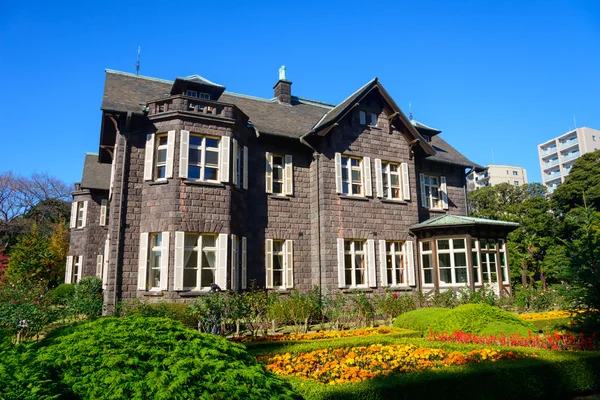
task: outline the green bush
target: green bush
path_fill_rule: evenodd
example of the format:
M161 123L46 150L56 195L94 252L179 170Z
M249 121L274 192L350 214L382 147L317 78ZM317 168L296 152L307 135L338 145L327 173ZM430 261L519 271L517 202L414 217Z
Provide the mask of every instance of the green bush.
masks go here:
M394 322L393 326L396 328L409 329L423 333L427 333L437 319L447 314L450 310L443 308L422 308L400 315Z
M142 317L147 317L168 318L182 323L186 326L193 329L197 329L197 321L192 314L192 312L187 304L183 303L167 303L163 302L155 303L145 303L138 299L132 299L121 303L118 314L123 317L133 316Z
M477 290L472 290L468 287L463 287L459 289L458 294L458 303L463 304L487 304L491 306L498 306L498 297L488 284L481 288Z
M495 307L490 306L486 304L467 304L448 311L444 316L433 321L431 328L437 332L452 332L455 330L478 334L497 334L501 332L508 334L518 333L521 335L527 335L529 331L535 330L532 324L519 318L512 314Z
M384 295L376 296L373 299L377 312L383 316L389 323L391 325L396 317L408 311L416 309L415 299L409 295L399 295L387 289Z
M569 305L564 295L565 289L563 285L553 285L545 290L530 286L525 288L519 285L515 287L514 294L515 304L517 311L522 313L527 312L540 312L551 311L557 308L565 309L569 307Z
M72 314L79 316L85 316L89 318L95 318L101 316L103 307L103 301L102 280L96 277L89 277L81 279L77 284L75 284L73 296L67 302L69 310Z
M49 300L53 305L62 306L66 306L68 302L73 296L75 292L75 284L61 284L55 288L50 290L48 294Z
M187 399L191 398L208 399L239 399L294 398L293 392L286 383L268 372L240 345L232 343L223 338L196 332L175 321L159 318L118 318L110 317L57 329L28 351L20 354L15 351L0 360L0 378L14 379L9 388L0 388L0 398L15 399L38 398L60 392L61 398L104 399L124 398L133 399ZM32 377L27 376L28 370L36 372ZM24 365L14 370L20 362Z
M320 310L321 310L318 292L318 288L316 287L310 291L305 293L301 293L297 290L292 290L289 294L285 295L277 296L269 306L268 317L276 321L281 324L292 324L292 333L308 332L309 322L316 319L316 316L320 316Z
M350 305L346 296L339 293L335 295L327 294L323 296L322 305L322 310L323 318L330 330L341 330L348 325L352 318L352 313L350 309Z
M374 321L375 311L374 305L370 298L365 295L365 293L359 292L350 295L349 302L352 308L353 314L358 320L358 327L365 327L369 325L369 323L372 325Z

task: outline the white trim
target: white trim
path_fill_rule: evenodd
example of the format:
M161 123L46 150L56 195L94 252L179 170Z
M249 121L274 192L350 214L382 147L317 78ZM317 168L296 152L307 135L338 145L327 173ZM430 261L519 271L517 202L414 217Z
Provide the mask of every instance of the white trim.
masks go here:
M231 289L236 291L239 290L239 283L238 285L239 280L238 275L239 277L238 260L238 247L237 236L231 233L231 254L230 273Z
M272 263L273 247L273 239L265 239L265 260L266 282L266 288L273 288L273 281L272 277L273 273Z
M167 150L166 169L165 176L168 180L168 178L173 178L174 151L175 139L175 130L170 130L172 131L168 131L167 138Z
M148 248L149 244L148 241L149 235L146 231L140 234L140 242L138 260L138 290L146 290L147 271L148 261Z
M236 186L238 185L238 143L236 139L232 139L232 161L233 169L232 184Z
M185 232L181 231L175 231L175 246L174 269L174 276L173 289L174 291L183 290L184 263L184 252L185 236Z
M149 181L153 180L153 171L154 149L154 134L147 134L146 138L145 151L144 174L144 180Z
M285 247L284 251L285 255L285 267L284 280L286 289L294 287L293 260L293 240L285 240Z
M66 285L71 283L72 276L73 256L67 256L66 264L65 279L64 281Z
M101 279L102 278L103 270L103 256L104 255L100 254L98 256L97 254L96 265L96 277Z
M372 196L372 183L371 168L371 164L370 157L364 157L362 161L363 171L363 182L364 192L365 196L370 197Z
M421 207L428 208L429 208L428 199L427 199L425 186L424 179L424 174L420 172L419 176L420 180L421 198Z
M87 223L87 214L88 202L87 200L83 202L83 208L82 215L83 213L82 220L82 224L81 228L85 228Z
M409 286L416 286L416 281L414 261L414 241L405 241L405 249L404 253L405 265L407 272L407 276L408 280L407 281Z
M378 198L384 197L383 191L382 168L382 160L377 158L375 160L376 188L376 194Z
M265 152L266 159L265 172L265 189L266 193L273 193L273 176L272 172L273 168L273 157L272 153L268 152Z
M77 201L73 201L71 207L70 227L70 228L74 228L76 227L77 215Z
M340 194L342 193L342 178L341 153L335 153L335 172L336 192Z
M384 240L379 240L379 247L380 269L380 279L381 285L382 287L386 287L388 286L387 275L387 267L386 262L387 258L386 251L386 241Z
M215 283L223 290L228 290L227 280L228 250L229 234L219 234L217 240L218 241L217 246L218 250L217 261L217 267L216 272Z
M104 254L104 263L102 277L102 287L105 291L108 287L108 268L110 264L109 262L110 248L110 234L108 234L106 240L105 239Z
M101 200L100 213L100 226L106 226L107 220L107 205L108 201L107 199L103 199Z
M185 130L181 130L180 141L179 167L179 177L184 178L188 178L188 172L189 150L189 131Z
M243 290L247 288L247 241L246 237L242 237L242 280L241 284Z
M442 202L442 207L444 210L448 210L448 203L447 188L446 177L444 176L440 176L440 195Z
M292 155L285 155L284 160L284 189L283 191L285 195L293 195L293 168Z
M77 278L75 283L80 283L78 282L82 279L83 265L83 256L78 256L77 271Z
M162 242L161 255L160 278L160 290L168 290L168 278L170 254L170 246L169 248L170 240L170 232L162 232L162 236L161 238Z
M401 172L402 180L403 194L403 200L408 201L411 199L410 190L410 185L409 170L408 163L401 163Z
M338 272L338 288L342 288L346 287L345 278L345 270L344 259L345 255L344 248L344 238L337 238L337 250Z
M247 190L248 188L248 147L244 145L243 150L243 170L244 168L243 175L243 189Z
M230 144L231 138L226 136L222 136L220 143L221 148L220 155L220 162L219 167L220 177L220 181L227 184L230 180Z
M367 242L367 259L368 281L368 285L371 287L377 287L376 274L375 250L375 240L369 239Z

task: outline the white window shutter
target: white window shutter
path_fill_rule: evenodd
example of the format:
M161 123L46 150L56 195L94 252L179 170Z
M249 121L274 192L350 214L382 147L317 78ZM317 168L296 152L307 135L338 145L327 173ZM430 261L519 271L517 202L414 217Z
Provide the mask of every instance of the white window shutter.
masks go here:
M83 211L82 224L82 228L86 226L87 220L87 211L88 201L84 201L83 204Z
M71 256L67 256L66 264L65 281L63 281L67 284L70 284L71 282L72 275L73 257Z
M246 237L242 237L242 281L241 283L242 289L246 289L247 287L247 241Z
M284 162L285 162L284 177L284 194L289 195L293 195L293 170L292 155L285 155Z
M272 193L273 189L273 181L272 176L273 160L272 153L268 152L266 152L265 176L266 192L267 193Z
M369 197L372 196L372 185L371 164L370 157L363 157L365 158L362 160L363 172L363 173L364 194Z
M404 258L405 260L405 266L407 270L408 283L411 287L416 285L415 271L414 264L414 241L406 241L405 244Z
M184 261L184 253L185 233L182 231L175 231L175 246L174 269L174 279L173 290L177 291L179 290L183 290Z
M227 281L228 249L229 234L218 234L218 253L217 264L216 279L216 283L223 291L228 289Z
M161 256L160 277L159 281L160 285L160 290L168 290L168 276L169 270L170 248L170 232L162 232L162 241Z
M383 182L382 163L381 159L376 158L375 161L376 184L376 193L377 197L384 197L383 188Z
M231 286L232 290L238 290L239 288L238 282L239 282L238 276L239 273L237 259L238 261L238 255L237 236L233 234L231 236L231 264L230 262L231 268L230 267Z
M243 152L243 188L247 190L248 188L248 147L244 145Z
M286 269L285 274L286 274L285 279L285 288L294 288L293 273L293 240L285 240L285 260L286 266L285 264Z
M167 148L166 171L166 175L165 173L166 178L173 178L174 151L175 139L175 130L170 130L172 131L168 131L167 138Z
M75 200L73 203L72 201L71 211L70 224L70 228L74 228L76 227L77 215L77 203Z
M103 199L101 200L100 213L100 226L106 226L107 220L107 199Z
M188 178L189 144L189 131L185 130L181 130L180 141L179 167L179 177L184 178Z
M97 255L96 270L96 277L101 279L102 275L103 263L103 255L99 254L101 255Z
M440 189L442 201L442 205L444 210L448 210L448 202L446 176L441 176L440 179Z
M83 265L83 256L79 256L78 258L77 273L77 279L75 283L77 283L82 279Z
M147 269L148 261L148 240L149 234L146 232L140 234L139 258L138 261L138 290L146 290Z
M359 111L359 116L361 126L366 124L366 113L363 111Z
M403 199L408 201L411 198L410 193L410 185L409 174L408 163L401 163L402 181L403 191Z
M375 240L369 239L367 242L367 263L369 286L372 287L377 287L376 276L375 250Z
M238 164L238 143L236 139L232 139L232 159L233 171L232 182L234 185L238 185L238 171L239 173Z
M388 286L387 277L387 267L386 262L387 258L386 251L386 244L385 240L379 240L379 246L380 268L380 279L381 285L382 287L386 287Z
M273 288L272 257L273 247L273 243L272 239L265 239L265 260L266 282L266 288Z
M420 181L421 199L421 206L425 208L429 208L428 201L426 194L424 180L424 174L420 173L419 176Z
M153 170L154 148L154 134L148 134L146 138L145 154L144 173L144 180L149 181L153 179Z
M346 287L345 277L344 252L344 238L337 238L337 244L338 278L338 288L342 288Z
M108 274L109 260L110 248L109 250L110 242L110 235L107 235L107 237L105 241L104 252L104 264L102 274L102 287L105 291L108 287Z
M342 193L342 170L341 157L341 153L335 153L335 165L336 187L336 192L338 193Z
M230 144L231 138L226 136L221 138L220 171L220 181L226 183L230 181L229 176L230 178Z

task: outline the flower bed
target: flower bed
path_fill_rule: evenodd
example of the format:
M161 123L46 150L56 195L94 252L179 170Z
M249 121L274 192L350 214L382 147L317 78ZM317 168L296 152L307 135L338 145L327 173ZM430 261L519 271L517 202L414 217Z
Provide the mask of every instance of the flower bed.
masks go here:
M399 344L387 345L375 344L368 346L332 349L323 349L297 355L287 353L270 356L264 356L258 357L259 361L263 362L268 370L280 375L288 375L311 379L328 384L336 384L360 381L373 378L379 375L395 374L420 371L470 363L492 362L504 359L512 359L533 357L537 355L494 349L478 349L464 353L456 351L450 352L439 349L420 347L410 344Z
M437 333L430 330L430 335L427 339L431 341L454 342L458 343L511 346L517 346L535 348L550 350L570 350L589 351L600 350L600 343L598 342L595 333L590 337L585 337L582 333L578 336L568 333L563 333L555 332L549 335L533 335L529 331L529 335L525 337L516 334L505 336L502 332L499 336L491 335L479 335L456 331L451 334L446 332L442 333Z
M530 321L537 320L544 320L562 318L568 318L572 316L572 312L564 310L560 310L554 311L535 313L525 314L519 314L519 318Z
M230 340L244 343L255 342L295 341L306 340L331 339L361 336L381 335L405 333L409 331L402 329L393 329L385 327L380 327L378 328L371 328L354 330L332 331L322 331L304 334L280 334L254 337L248 336L233 338Z

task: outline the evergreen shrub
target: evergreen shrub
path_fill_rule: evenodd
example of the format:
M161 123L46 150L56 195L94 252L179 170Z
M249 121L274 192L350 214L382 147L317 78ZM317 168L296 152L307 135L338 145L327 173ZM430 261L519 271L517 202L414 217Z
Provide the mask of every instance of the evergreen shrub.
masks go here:
M432 327L437 319L447 314L451 310L444 308L422 308L416 310L410 311L403 314L396 318L393 325L396 328L408 329L424 333L428 333L430 328Z

